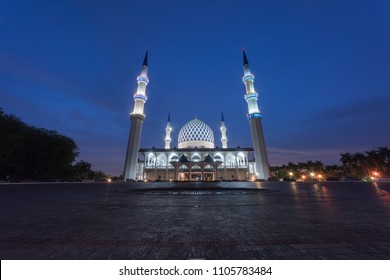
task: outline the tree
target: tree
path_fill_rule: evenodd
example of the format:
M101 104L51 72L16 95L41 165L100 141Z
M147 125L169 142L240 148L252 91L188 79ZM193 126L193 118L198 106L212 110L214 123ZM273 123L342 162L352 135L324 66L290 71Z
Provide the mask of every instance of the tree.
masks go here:
M73 163L78 154L78 148L76 143L70 138L53 131L29 126L13 115L6 115L1 109L0 114L0 179L19 180L62 180L66 178Z
M378 172L378 176L383 177L390 177L390 150L386 147L380 147L376 150L371 150L364 153L359 152L352 154L348 153L340 155L340 161L341 161L345 176L352 176L357 177L362 179L369 178L373 176L374 172Z
M382 172L382 176L385 177L390 177L390 149L386 147L379 147L377 151L377 154L380 166L378 166L379 170Z
M91 169L91 164L82 160L73 165L71 169L69 181L75 181L80 182L86 180L93 180L93 172Z

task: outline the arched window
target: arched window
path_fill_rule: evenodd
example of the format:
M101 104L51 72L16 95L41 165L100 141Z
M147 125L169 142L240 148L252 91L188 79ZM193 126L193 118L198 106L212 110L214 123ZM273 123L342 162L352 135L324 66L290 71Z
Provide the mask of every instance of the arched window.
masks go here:
M155 157L154 153L150 153L147 155L146 166L147 167L155 167L156 161L156 155Z
M235 156L231 153L228 153L225 158L225 164L227 168L235 168L236 166L236 160Z
M167 160L167 156L163 153L157 156L157 167L160 168L164 168L166 167L168 162Z
M199 165L195 165L191 168L196 170L200 169L200 166Z
M247 166L247 162L246 155L244 153L240 152L239 152L237 156L237 163L239 167L245 167Z
M178 168L182 170L183 169L188 169L188 167L187 166L183 164L184 165L182 165Z
M178 155L174 153L170 154L169 157L168 162L174 161L178 161L179 159Z
M195 162L199 162L201 159L200 155L197 153L196 153L192 155L191 160L191 161Z
M220 153L216 153L214 156L214 161L216 162L218 161L223 163L221 164L220 164L218 168L224 168L224 162L223 155Z

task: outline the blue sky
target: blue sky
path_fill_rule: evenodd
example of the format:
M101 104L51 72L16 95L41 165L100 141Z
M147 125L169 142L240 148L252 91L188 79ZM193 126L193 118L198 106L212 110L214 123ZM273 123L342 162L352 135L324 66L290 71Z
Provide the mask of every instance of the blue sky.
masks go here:
M271 164L282 164L290 161L321 160L327 163L339 163L339 153L363 151L390 145L390 16L390 1L136 1L2 1L0 10L0 105L6 113L14 114L31 125L55 130L73 138L80 147L80 159L92 162L92 168L116 175L122 173L130 123L128 115L132 108L132 96L136 89L136 77L139 73L145 51L149 49L149 71L150 83L147 89L146 115L141 142L142 147L163 147L167 113L171 112L173 130L173 145L177 146L177 135L181 127L196 115L214 130L217 145L221 147L219 131L220 111L224 112L230 147L251 147L249 124L245 117L247 109L244 98L245 88L242 82L242 48L246 49L251 68L256 77L255 86L259 94L259 104L264 116L263 121L264 131Z

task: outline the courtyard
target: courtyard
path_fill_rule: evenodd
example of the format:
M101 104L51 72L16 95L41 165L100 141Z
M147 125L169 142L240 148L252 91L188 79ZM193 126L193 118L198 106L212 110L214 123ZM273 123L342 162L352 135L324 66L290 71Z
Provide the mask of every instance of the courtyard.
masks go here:
M0 259L221 259L390 259L390 182L369 183L363 182L195 182L189 183L161 182L145 183L53 183L31 184L0 184Z

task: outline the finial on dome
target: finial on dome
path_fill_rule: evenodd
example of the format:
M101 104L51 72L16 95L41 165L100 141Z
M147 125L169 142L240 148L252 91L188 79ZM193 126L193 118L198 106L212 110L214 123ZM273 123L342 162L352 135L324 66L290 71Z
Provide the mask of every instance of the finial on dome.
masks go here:
M172 121L170 119L170 113L169 111L168 118L168 122Z
M224 122L224 116L222 111L221 114L221 122Z

